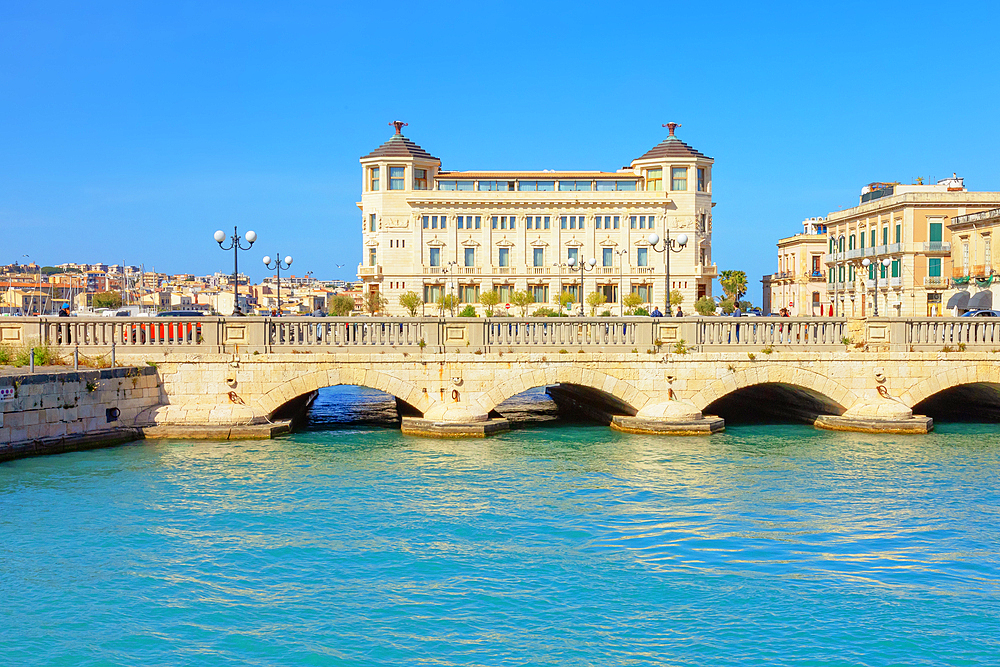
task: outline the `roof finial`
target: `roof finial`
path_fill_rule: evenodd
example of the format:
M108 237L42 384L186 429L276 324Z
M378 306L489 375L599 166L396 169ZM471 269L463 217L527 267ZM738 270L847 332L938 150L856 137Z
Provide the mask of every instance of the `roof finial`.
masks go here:
M675 129L678 127L682 127L680 123L672 122L665 123L661 126L668 128L670 137L673 137L675 133Z
M392 121L387 124L394 126L396 135L401 135L401 128L409 125L408 123L401 121Z

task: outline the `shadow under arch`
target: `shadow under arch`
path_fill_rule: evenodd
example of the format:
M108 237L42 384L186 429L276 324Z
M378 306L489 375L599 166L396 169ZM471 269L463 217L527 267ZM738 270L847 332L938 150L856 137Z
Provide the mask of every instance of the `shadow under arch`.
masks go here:
M564 389L563 395L570 393L576 396L588 397L611 409L611 414L625 414L634 415L649 399L639 392L628 382L614 377L597 370L572 367L557 367L527 372L502 382L493 389L479 398L479 406L485 412L490 413L495 412L497 407L512 397L532 389L543 387L551 388L550 395L558 402L557 396L559 387Z
M410 384L372 369L359 370L351 369L331 369L310 371L280 384L264 394L254 402L259 413L266 415L269 419L308 399L306 398L321 389L343 385L352 385L381 391L395 398L401 414L408 416L423 415L418 405L423 403L424 399L422 392Z
M751 365L750 368L738 370L712 383L693 398L692 403L704 413L723 417L728 423L753 422L793 421L812 423L819 415L841 415L857 401L857 395L830 378L801 367Z
M934 393L917 403L913 408L914 414L927 415L936 421L951 422L1000 423L1000 382L971 382L951 386Z

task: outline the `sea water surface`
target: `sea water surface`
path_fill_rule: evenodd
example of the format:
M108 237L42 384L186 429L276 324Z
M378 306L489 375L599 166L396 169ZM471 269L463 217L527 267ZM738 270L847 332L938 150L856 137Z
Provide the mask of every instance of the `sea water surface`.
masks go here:
M436 440L406 437L381 422L393 409L383 396L360 388L322 393L305 430L271 441L156 441L0 464L0 665L1000 665L1000 445L997 425L940 425L928 436L882 436L832 433L796 425L737 426L710 437L646 437L549 419L485 440ZM518 420L539 409L528 399L509 410Z

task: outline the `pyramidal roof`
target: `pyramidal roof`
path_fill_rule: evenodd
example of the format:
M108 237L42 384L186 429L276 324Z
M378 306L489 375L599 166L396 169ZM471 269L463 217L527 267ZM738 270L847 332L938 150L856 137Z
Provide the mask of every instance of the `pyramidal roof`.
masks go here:
M395 126L396 130L395 134L387 141L370 153L360 158L365 159L381 157L411 157L434 160L439 160L409 139L405 137L401 134L401 128L408 124L401 121L393 121L388 124Z
M677 123L667 123L662 126L669 128L669 136L664 140L641 156L636 160L641 160L668 157L689 157L711 159L691 147L675 136L675 129L681 125Z

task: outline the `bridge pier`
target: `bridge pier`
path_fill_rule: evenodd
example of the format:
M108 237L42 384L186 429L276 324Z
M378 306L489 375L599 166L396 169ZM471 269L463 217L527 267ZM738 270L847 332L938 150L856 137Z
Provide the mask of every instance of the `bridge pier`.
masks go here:
M472 410L463 403L437 403L424 412L423 417L405 416L401 417L401 430L403 434L445 438L482 437L510 429L509 420L502 418L491 418L488 414Z
M921 415L913 415L912 410L904 405L894 401L884 401L880 403L865 403L854 406L841 415L820 415L813 424L820 429L872 433L925 434L933 429L933 418Z
M661 435L708 435L724 430L725 423L722 418L715 416L706 416L699 410L690 404L675 400L645 406L633 416L615 416L611 423L611 428L622 432Z

